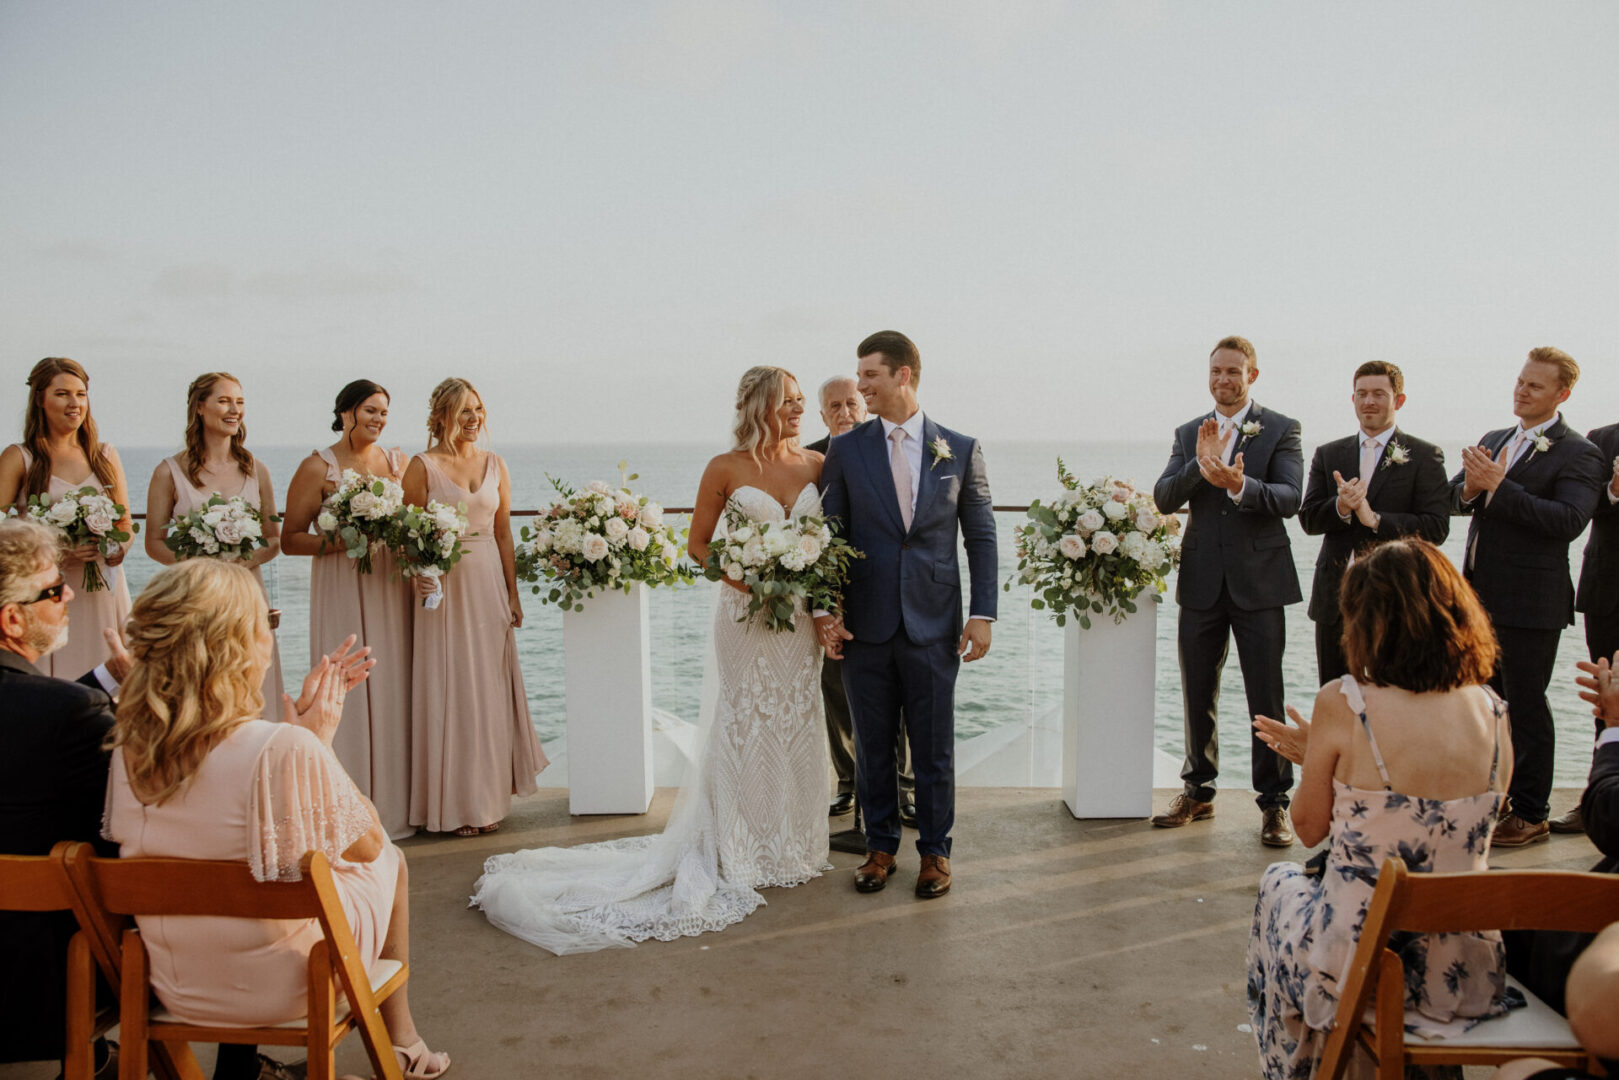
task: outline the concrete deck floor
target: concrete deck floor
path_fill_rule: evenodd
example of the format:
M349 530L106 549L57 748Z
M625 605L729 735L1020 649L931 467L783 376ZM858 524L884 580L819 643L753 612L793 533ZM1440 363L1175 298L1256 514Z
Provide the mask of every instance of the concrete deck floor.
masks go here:
M410 862L414 951L410 989L415 1016L430 1044L450 1052L459 1078L780 1078L923 1074L936 1077L1245 1078L1256 1076L1257 1057L1244 1006L1244 953L1259 874L1280 853L1259 845L1252 797L1228 791L1215 821L1159 831L1140 821L1073 821L1054 789L959 790L952 894L930 902L914 898L915 849L901 851L901 872L882 894L858 895L850 883L859 856L833 853L834 872L794 890L767 890L768 906L721 934L558 958L497 931L464 903L485 856L514 848L583 842L659 830L673 800L662 790L646 817L570 818L565 791L546 791L517 803L500 833L474 839L419 837L403 843ZM1496 855L1498 867L1588 869L1599 853L1584 837L1554 837L1550 842ZM0 1066L0 1080L50 1080L54 1066ZM370 1075L357 1036L339 1054L340 1069ZM1553 814L1573 804L1578 792L1558 791Z

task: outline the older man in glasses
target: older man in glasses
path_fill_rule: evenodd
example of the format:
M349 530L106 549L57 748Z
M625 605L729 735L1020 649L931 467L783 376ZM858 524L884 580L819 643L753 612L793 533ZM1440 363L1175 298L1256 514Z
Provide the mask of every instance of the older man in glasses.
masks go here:
M0 854L43 855L61 840L93 841L103 854L116 855L116 847L98 839L110 757L102 745L114 722L112 696L130 663L120 641L109 631L110 660L75 683L40 674L34 663L67 642L69 602L73 595L58 566L61 547L58 531L23 519L0 520L0 793ZM9 974L0 984L0 1062L60 1058L63 1053L66 945L77 927L71 913L0 913L0 969ZM112 1064L106 1044L97 1047L97 1064L110 1074Z

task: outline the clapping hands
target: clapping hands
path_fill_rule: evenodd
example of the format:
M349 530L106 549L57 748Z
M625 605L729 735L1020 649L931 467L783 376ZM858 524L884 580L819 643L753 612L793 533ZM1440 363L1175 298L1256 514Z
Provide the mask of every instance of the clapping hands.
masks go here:
M1470 446L1462 448L1462 456L1465 478L1463 488L1463 500L1470 500L1485 492L1494 492L1506 475L1506 459L1511 443L1510 439L1501 449L1498 455L1493 458L1483 446Z
M1240 493L1244 483L1243 456L1239 451L1228 466L1223 462L1225 443L1220 439L1218 422L1212 417L1205 419L1198 429L1196 446L1197 458L1201 474L1210 484L1236 494ZM1230 438L1237 438L1234 430Z
M1368 480L1360 477L1347 480L1335 469L1333 475L1338 490L1337 509L1340 517L1354 517L1369 528L1375 528L1379 517L1367 502Z
M1286 724L1256 713L1252 724L1258 737L1280 755L1296 765L1302 765L1309 737L1310 725L1294 707L1286 706L1286 713L1295 726L1290 727Z
M283 694L284 715L314 733L325 745L330 746L341 718L343 705L347 692L365 680L376 663L368 646L352 651L357 639L351 633L339 647L323 657L305 678L297 702Z
M1596 662L1579 661L1576 666L1586 674L1576 677L1576 684L1582 688L1578 696L1593 706L1593 715L1607 727L1619 726L1619 679L1615 678L1614 667L1607 658L1599 658ZM1614 660L1619 663L1619 653Z

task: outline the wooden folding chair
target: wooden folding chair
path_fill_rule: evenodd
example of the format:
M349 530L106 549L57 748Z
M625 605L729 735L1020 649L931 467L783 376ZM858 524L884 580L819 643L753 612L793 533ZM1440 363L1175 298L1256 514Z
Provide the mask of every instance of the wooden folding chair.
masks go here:
M120 962L121 1080L140 1080L146 1076L148 1043L181 1041L305 1046L309 1080L334 1080L334 1047L352 1031L358 1029L376 1075L384 1080L404 1080L377 1005L406 984L409 967L396 960L381 960L369 977L363 966L326 858L316 851L304 854L301 881L288 883L255 882L245 863L164 858L99 859L83 846L69 854L67 864L74 886L103 941L117 940ZM130 918L159 915L243 917L258 919L317 919L324 937L311 948L308 964L308 1014L305 1019L268 1027L217 1027L183 1023L162 1009L152 1010L146 949ZM333 992L334 978L342 990L341 998Z
M1619 876L1562 871L1498 871L1451 873L1410 873L1401 860L1389 859L1382 867L1318 1073L1327 1080L1340 1080L1357 1045L1373 1059L1379 1080L1401 1080L1406 1065L1500 1065L1519 1058L1539 1057L1606 1076L1597 1062L1580 1047L1565 1019L1511 978L1507 981L1525 994L1529 1006L1481 1022L1459 1037L1430 1040L1404 1031L1405 974L1400 957L1387 947L1394 931L1436 933L1525 929L1594 932L1619 919Z
M87 938L82 929L70 939L67 956L65 1045L63 1055L65 1080L91 1080L94 1068L91 1041L117 1023L117 1013L110 1008L98 1012L95 1005L94 977ZM73 888L65 867L65 854L72 842L61 842L46 856L0 855L0 910L18 912L74 912Z

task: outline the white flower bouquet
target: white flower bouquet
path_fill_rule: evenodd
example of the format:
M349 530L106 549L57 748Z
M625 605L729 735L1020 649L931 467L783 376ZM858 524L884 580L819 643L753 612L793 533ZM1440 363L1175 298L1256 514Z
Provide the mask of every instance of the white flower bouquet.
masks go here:
M316 522L317 529L323 534L322 549L327 542L342 544L349 559L356 561L358 572L372 573L372 552L377 545L385 545L394 531L394 518L404 506L403 488L392 479L363 477L354 469L345 469L336 490L324 500Z
M198 557L248 560L255 549L268 545L263 533L264 515L241 495L227 497L216 493L199 507L170 521L163 543L181 561ZM280 521L279 517L271 516L269 521Z
M661 505L622 486L615 489L598 480L580 492L556 478L548 476L559 497L542 512L536 527L522 526L515 559L518 579L530 584L543 603L555 603L564 611L581 610L583 598L594 597L596 589L629 591L636 582L650 586L691 584L696 573L681 559L686 533L665 523ZM622 477L622 484L638 478L633 474Z
M102 556L109 556L114 545L128 542L133 534L117 528L117 523L126 515L126 509L93 485L66 493L54 502L48 494L30 495L28 501L28 517L63 532L70 545L76 547L86 543L95 543ZM108 587L97 562L88 561L84 564L83 587L86 592L102 591Z
M1180 522L1173 516L1159 515L1149 494L1136 491L1130 483L1104 476L1082 487L1058 458L1058 478L1065 491L1049 504L1034 501L1026 514L1030 520L1015 531L1019 571L1004 587L1009 590L1015 581L1033 586L1032 608L1051 611L1060 626L1072 612L1088 630L1091 614L1109 614L1117 623L1137 611L1136 597L1150 586L1152 603L1160 603L1168 572L1178 564Z
M722 533L713 539L703 573L710 580L727 580L747 585L751 594L748 609L738 621L745 621L761 613L766 629L792 632L798 603L802 601L807 610L838 611L850 560L864 556L833 532L821 516L807 515L777 523L752 521L731 503L724 512Z
M464 551L462 540L470 527L464 503L453 506L432 499L425 508L405 504L395 512L387 531L387 545L400 561L403 575L408 578L424 576L434 579L435 591L423 600L423 607L432 610L439 606L443 598L442 575L460 561Z

